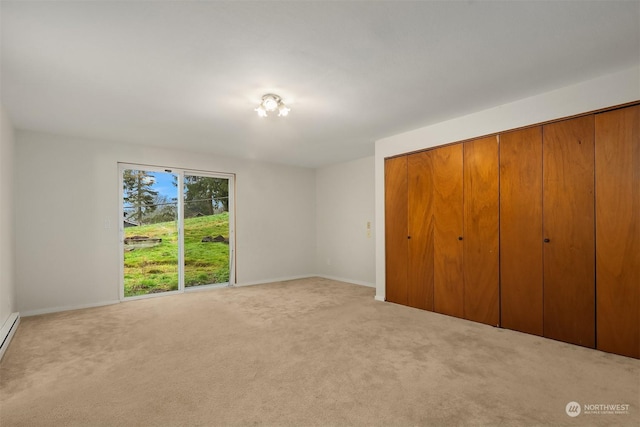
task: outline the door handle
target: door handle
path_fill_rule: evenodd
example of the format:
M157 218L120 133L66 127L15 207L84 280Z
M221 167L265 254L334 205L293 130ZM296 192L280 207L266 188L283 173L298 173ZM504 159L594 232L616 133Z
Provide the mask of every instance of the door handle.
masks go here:
M462 241L463 239L462 235L461 237L460 235L458 238L459 241Z
M549 238L545 238L543 241L546 243L549 243L550 241L550 239Z

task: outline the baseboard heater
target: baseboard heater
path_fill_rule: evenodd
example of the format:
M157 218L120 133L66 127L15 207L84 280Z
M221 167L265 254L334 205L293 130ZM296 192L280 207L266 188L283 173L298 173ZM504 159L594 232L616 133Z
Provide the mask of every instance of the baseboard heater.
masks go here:
M16 312L11 314L6 321L2 327L0 331L0 339L2 342L0 345L0 361L2 359L10 343L10 342L18 327L20 319L19 313Z

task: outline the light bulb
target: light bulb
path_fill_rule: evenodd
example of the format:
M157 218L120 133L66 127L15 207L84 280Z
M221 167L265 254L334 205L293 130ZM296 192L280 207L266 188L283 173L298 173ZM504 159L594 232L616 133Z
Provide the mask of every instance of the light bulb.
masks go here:
M278 105L278 103L274 98L270 97L269 97L264 100L262 104L264 108L268 111L275 111Z
M279 113L278 116L282 116L285 117L289 114L290 110L291 109L287 107L283 104L281 104L279 109Z
M255 110L258 114L259 117L267 117L267 112L263 107L261 104L260 106L255 109Z

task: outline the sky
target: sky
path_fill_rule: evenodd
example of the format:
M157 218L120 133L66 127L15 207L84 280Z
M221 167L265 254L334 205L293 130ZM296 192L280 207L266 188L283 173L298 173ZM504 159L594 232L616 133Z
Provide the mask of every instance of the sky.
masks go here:
M177 198L177 188L173 185L175 175L171 173L161 172L152 172L148 173L155 178L155 182L152 189L159 192L159 194L163 195L171 199Z

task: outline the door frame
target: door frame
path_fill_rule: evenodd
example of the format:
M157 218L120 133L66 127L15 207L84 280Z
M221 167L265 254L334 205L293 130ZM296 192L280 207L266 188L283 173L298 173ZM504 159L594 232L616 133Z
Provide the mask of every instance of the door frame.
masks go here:
M220 172L142 164L138 163L118 162L118 183L119 205L118 218L119 260L119 301L126 301L172 295L221 287L233 287L236 282L235 229L235 174ZM177 199L178 261L178 290L127 297L124 294L124 227L123 218L124 206L123 173L125 169L142 170L153 172L171 173L178 176ZM229 283L203 285L186 288L184 284L184 174L198 176L229 179Z
M179 272L180 278L179 291L186 292L196 292L196 291L222 287L229 287L235 285L235 174L195 170L191 169L180 169L179 179L178 183L181 189L180 196L181 204L179 208L182 220L180 223L179 246L181 271ZM183 239L184 221L184 175L189 175L201 177L228 179L229 189L228 193L229 219L229 280L226 284L222 283L201 285L190 287L184 286L184 244Z

